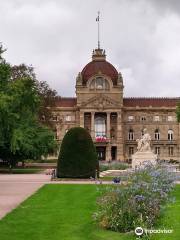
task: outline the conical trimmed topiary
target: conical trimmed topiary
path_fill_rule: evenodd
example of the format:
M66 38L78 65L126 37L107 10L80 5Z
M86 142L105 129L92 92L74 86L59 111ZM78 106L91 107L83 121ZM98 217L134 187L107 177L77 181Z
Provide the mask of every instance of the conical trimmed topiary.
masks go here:
M94 177L96 176L96 172L99 168L99 164L98 162L96 150L91 137L89 133L83 128L79 127L74 127L76 128L71 128L66 134L63 139L61 146L58 160L57 175L58 177L69 178L87 178Z

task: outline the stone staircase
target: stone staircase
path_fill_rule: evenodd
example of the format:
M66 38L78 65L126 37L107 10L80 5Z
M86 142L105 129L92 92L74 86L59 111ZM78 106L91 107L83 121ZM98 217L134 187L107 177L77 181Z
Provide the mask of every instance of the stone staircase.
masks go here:
M126 174L130 171L127 169L125 170L108 170L101 172L100 173L100 177L110 176L115 177L121 176Z

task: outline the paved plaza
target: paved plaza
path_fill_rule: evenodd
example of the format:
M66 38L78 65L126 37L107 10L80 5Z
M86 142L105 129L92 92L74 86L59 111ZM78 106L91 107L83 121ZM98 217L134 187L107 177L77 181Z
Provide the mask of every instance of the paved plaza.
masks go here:
M31 195L46 183L50 182L50 177L49 175L41 174L0 174L0 219L13 209L15 208L23 201Z
M0 219L2 218L8 213L18 206L18 205L35 192L41 187L45 184L95 184L95 181L51 181L51 176L44 173L45 174L0 174Z

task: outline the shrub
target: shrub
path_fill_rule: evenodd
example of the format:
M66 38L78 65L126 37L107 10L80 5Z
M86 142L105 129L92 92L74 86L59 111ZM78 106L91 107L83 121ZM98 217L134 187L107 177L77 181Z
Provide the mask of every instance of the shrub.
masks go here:
M144 169L138 169L128 177L128 184L125 186L120 186L116 185L103 189L102 194L97 202L98 206L98 210L94 215L96 220L102 227L116 231L123 232L127 232L133 230L138 226L149 228L153 226L160 215L162 209L164 204L170 199L169 194L173 186L173 177L165 168L158 165L156 166L147 165Z
M123 163L119 162L119 164L117 161L116 163L112 163L110 166L110 169L113 170L124 170L130 167L129 166L127 163Z
M113 170L124 170L130 167L129 166L127 163L115 162L117 163L102 164L100 166L100 171Z
M58 160L57 175L58 177L79 178L84 178L95 177L96 173L96 169L98 169L98 161L95 147L92 140L90 135L84 128L76 127L75 128L71 128L65 135L61 145L60 152Z
M99 171L100 169L100 172L109 170L109 168L110 170L109 165L105 164L100 164Z

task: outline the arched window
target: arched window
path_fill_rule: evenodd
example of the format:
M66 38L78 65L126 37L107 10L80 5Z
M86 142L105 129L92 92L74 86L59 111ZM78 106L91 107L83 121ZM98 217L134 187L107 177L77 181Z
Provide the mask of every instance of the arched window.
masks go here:
M107 80L102 77L98 77L92 80L90 85L90 89L95 90L95 89L98 90L109 90L110 86L109 88L109 84Z
M169 129L168 132L168 140L172 141L173 139L173 130Z
M133 129L130 129L128 133L128 140L134 140L134 133Z
M154 133L155 137L155 140L160 140L160 134L159 129L156 129Z
M96 117L95 120L95 137L102 137L100 136L106 137L106 121L104 117L98 116L100 117Z

